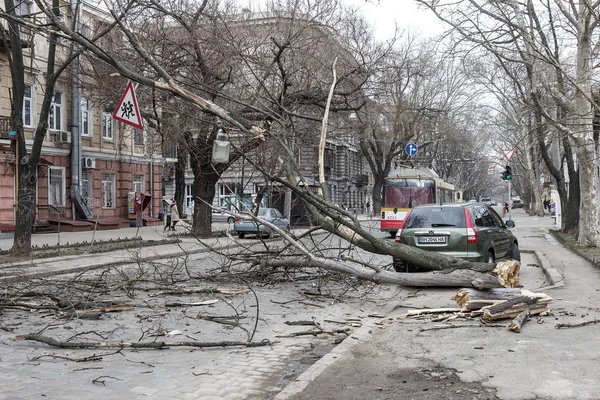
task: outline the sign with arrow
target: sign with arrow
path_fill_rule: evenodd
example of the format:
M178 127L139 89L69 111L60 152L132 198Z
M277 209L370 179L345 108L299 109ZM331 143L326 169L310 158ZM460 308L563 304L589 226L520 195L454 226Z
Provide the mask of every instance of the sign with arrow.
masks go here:
M135 93L132 82L129 82L113 114L113 119L117 120L138 129L143 129L141 117Z
M413 156L417 154L418 150L418 146L414 143L410 143L406 145L405 150L408 156Z
M510 161L515 152L515 148L510 149L502 150L502 152L505 158L509 161Z

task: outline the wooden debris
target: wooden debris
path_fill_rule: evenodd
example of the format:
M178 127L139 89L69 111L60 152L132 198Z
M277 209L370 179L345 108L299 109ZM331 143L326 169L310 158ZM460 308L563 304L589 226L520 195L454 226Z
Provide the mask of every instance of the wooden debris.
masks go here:
M516 298L502 302L492 306L488 306L481 309L483 312L483 319L490 321L501 319L514 318L518 316L522 312L530 308L531 315L535 315L549 311L548 308L545 304L540 305L536 304L538 300L537 298L532 298L525 296L521 296Z
M288 325L293 325L310 326L316 326L316 322L314 321L285 321L285 324Z
M121 341L115 342L106 341L104 342L65 342L46 336L35 334L14 336L11 340L29 340L44 343L53 347L73 349L106 348L134 348L136 349L143 348L160 350L172 347L193 347L200 348L237 346L250 347L267 346L276 343L265 339L260 342L227 341L211 342L199 342L195 341L187 342L161 342L157 341L147 342L125 342Z
M600 323L600 319L594 319L596 320L591 320L578 323L570 324L572 323L562 323L555 325L556 330L557 329L566 328L571 328L587 326L588 325Z
M513 288L519 285L520 262L515 260L508 260L504 261L499 261L493 271L501 285L508 288Z
M553 300L552 298L544 293L535 293L527 290L516 288L495 288L487 290L479 290L471 288L462 288L451 298L454 300L463 308L463 311L477 310L484 307L496 304L500 302L513 299L517 297L524 297L536 298L538 299L536 304L546 304Z
M346 328L342 329L325 330L319 329L313 329L306 331L295 332L288 334L277 335L278 338L293 337L308 335L316 336L320 334L327 334L332 335L340 333L348 334L351 328Z
M530 308L527 308L527 309L523 311L515 318L509 323L508 328L509 329L515 332L520 333L523 325L526 323L530 315Z
M415 316L427 314L453 313L460 312L461 312L461 308L439 308L435 309L427 309L411 310L407 311L406 317L407 316Z
M200 302L189 302L191 303L179 302L169 303L165 304L165 307L185 307L202 306L211 305L216 303L220 300L216 299L210 299L212 300L208 300Z
M192 289L186 289L182 288L180 289L176 289L160 291L149 295L149 296L154 297L162 295L173 295L196 294L244 294L249 292L249 289L245 288L214 288Z

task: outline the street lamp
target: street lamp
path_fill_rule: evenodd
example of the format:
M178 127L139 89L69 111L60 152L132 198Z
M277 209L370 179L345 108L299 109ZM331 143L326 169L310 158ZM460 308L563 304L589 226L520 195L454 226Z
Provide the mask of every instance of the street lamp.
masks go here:
M226 139L228 139L227 134L222 130L224 129L219 128L216 138L213 143L212 158L213 163L228 163L229 159L231 143Z

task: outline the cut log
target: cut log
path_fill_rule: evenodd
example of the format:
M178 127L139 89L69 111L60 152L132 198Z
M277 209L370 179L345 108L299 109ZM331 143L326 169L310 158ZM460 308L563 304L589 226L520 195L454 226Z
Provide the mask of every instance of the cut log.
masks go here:
M463 311L477 310L483 307L495 304L499 302L513 299L517 297L524 297L537 298L538 300L536 304L546 304L553 300L551 297L544 293L535 293L527 290L516 288L494 288L487 290L479 290L471 288L462 288L450 298L454 300L463 308Z
M509 323L508 328L509 329L520 334L522 326L526 323L530 315L530 308L527 308L527 309L523 311Z
M524 311L530 308L530 313L533 315L542 313L548 311L548 307L543 304L538 305L537 303L538 299L524 296L521 296L498 304L481 309L483 312L483 319L488 320L496 320L501 319L514 318Z

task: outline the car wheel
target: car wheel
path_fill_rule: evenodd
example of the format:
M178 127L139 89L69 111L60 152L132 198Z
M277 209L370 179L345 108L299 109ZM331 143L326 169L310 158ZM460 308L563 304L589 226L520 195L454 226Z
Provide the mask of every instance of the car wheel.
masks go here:
M245 237L245 233L241 232L239 232L238 235L239 238L242 239Z
M495 259L494 255L492 251L489 251L488 254L487 254L484 262L489 264L493 264L495 263Z
M519 261L521 260L519 247L518 246L516 243L513 243L512 250L512 259Z
M227 219L227 223L231 224L234 223L234 217L230 217Z

